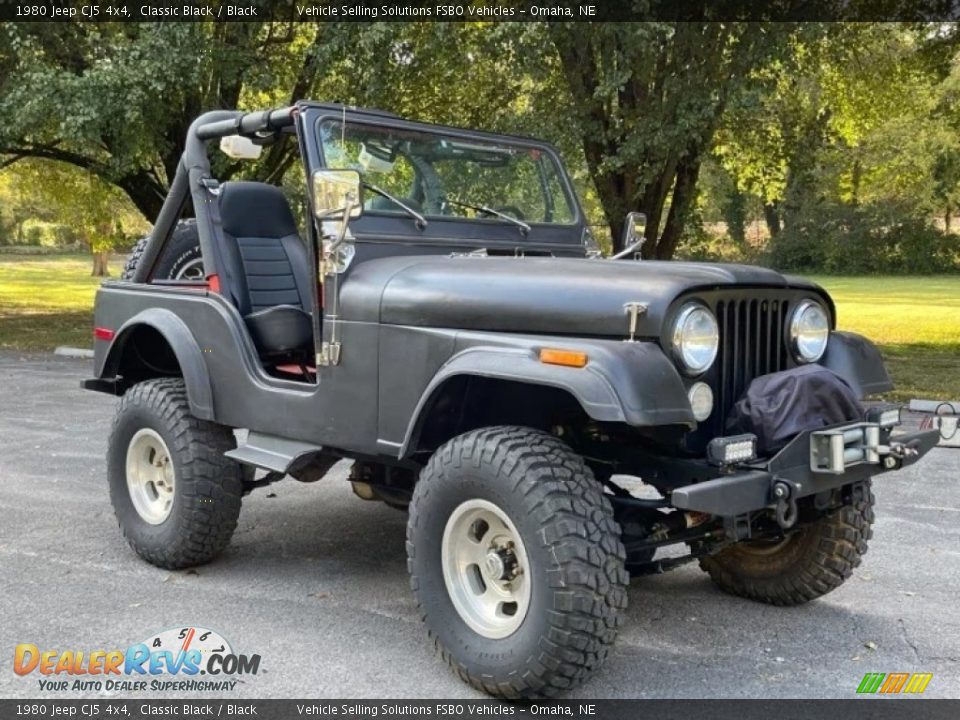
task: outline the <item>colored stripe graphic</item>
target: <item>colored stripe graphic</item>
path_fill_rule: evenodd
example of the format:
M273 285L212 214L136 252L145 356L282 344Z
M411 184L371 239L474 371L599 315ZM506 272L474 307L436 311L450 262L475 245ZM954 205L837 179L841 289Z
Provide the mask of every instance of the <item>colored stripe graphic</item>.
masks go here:
M888 675L886 680L878 691L883 694L892 694L899 693L909 677L909 673L892 673Z
M918 694L923 693L933 677L932 673L866 673L855 691L859 694L896 694L903 693Z
M885 678L885 673L866 673L857 690L857 693L862 694L870 694L875 693Z
M905 693L923 693L933 676L932 673L914 673L911 677L903 691Z

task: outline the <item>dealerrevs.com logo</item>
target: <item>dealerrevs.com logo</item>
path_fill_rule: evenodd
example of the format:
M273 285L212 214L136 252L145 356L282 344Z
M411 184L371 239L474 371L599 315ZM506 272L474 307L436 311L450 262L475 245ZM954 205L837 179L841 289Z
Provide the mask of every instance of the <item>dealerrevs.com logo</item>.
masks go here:
M234 689L242 676L257 675L260 664L260 654L236 654L229 642L217 632L200 627L172 628L152 635L142 642L132 644L125 650L51 650L29 643L17 644L14 654L14 672L21 676L35 676L40 691L102 691L125 692L148 691L229 691Z

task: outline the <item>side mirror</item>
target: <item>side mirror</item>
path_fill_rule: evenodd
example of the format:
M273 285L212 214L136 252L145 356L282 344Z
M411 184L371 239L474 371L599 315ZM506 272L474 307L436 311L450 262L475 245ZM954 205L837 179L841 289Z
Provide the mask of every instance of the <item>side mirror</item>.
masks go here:
M644 213L638 212L629 212L626 217L624 226L622 247L626 248L630 247L638 242L642 243L645 239L643 233L645 229L646 221L646 217Z
M350 219L360 217L363 209L362 200L362 185L359 171L348 169L321 169L314 172L312 179L314 210L317 217L322 220Z
M643 233L646 223L646 217L644 213L638 212L631 212L626 215L623 233L622 250L615 254L609 257L614 260L630 257L636 257L641 250L642 246L646 239Z

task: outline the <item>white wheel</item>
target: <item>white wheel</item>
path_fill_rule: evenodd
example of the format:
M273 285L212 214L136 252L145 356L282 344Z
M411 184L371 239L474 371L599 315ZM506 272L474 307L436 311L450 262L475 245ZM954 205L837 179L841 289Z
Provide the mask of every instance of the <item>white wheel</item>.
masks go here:
M169 517L175 496L175 472L168 448L160 435L152 428L143 428L136 432L129 442L126 457L126 472L127 486L134 509L144 521L152 525L159 525Z
M441 553L444 581L453 605L466 624L478 634L491 639L508 637L519 628L527 614L530 603L529 561L522 541L513 523L501 509L487 500L471 499L458 506L449 517L443 535Z
M502 426L476 429L454 438L437 450L421 472L411 500L407 536L408 566L418 609L438 650L457 675L478 689L500 698L554 697L583 682L602 663L614 641L622 610L627 606L625 553L609 501L584 460L556 437L532 428Z
M108 444L107 471L111 502L125 538L141 557L154 565L168 569L181 569L209 562L224 550L236 526L243 491L241 466L225 457L226 452L236 447L236 440L231 428L198 419L192 416L184 382L181 378L157 378L134 384L121 399Z

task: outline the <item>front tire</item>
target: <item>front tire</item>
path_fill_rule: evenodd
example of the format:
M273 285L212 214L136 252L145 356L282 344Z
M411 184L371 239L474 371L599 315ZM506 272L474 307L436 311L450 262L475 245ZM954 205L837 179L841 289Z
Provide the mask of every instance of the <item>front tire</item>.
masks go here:
M183 379L177 378L159 378L135 384L121 399L108 444L108 477L111 501L123 535L137 554L151 564L168 569L179 569L207 563L219 555L227 545L236 526L241 504L242 480L240 465L224 457L224 453L235 446L233 434L228 428L191 416Z
M874 496L868 480L864 485L862 496L791 533L779 541L753 541L736 544L700 561L700 566L722 590L734 595L778 606L795 606L816 599L839 587L860 564L872 534Z
M420 475L412 497L407 534L408 566L417 604L437 649L455 672L472 686L500 698L553 697L583 682L603 663L614 641L627 602L625 552L610 504L584 461L553 435L523 427L493 427L465 433L438 449Z

